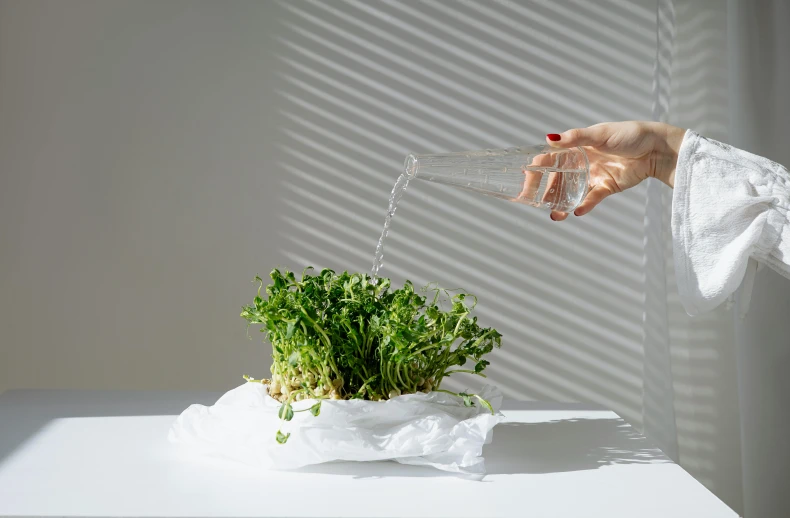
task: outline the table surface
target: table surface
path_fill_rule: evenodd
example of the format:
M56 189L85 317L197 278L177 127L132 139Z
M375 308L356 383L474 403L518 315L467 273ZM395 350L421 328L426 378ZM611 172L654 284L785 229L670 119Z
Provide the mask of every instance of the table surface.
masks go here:
M467 480L428 468L402 465L392 462L327 464L290 472L269 472L216 460L195 458L167 441L167 432L176 415L192 403L212 404L220 394L201 392L41 391L27 390L0 393L0 516L259 517L529 517L737 517L736 513L611 411L589 405L506 401L503 411L508 421L495 428L493 443L484 449L488 475L481 481Z

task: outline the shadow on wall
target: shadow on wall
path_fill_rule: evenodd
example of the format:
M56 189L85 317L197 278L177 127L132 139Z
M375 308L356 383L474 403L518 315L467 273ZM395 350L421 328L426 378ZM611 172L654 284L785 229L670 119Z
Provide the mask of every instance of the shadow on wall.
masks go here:
M542 141L546 132L607 120L649 118L655 45L655 10L653 1L564 5L505 2L357 2L328 3L309 1L278 4L279 29L272 35L282 111L279 167L285 188L281 255L284 265L300 271L305 266L369 271L390 191L408 153L501 147ZM414 181L400 204L386 248L383 274L399 284L407 278L419 285L438 280L443 286L463 288L479 296L478 314L484 322L501 330L506 338L487 373L508 396L523 399L592 400L612 408L632 423L641 423L642 387L641 321L643 297L642 251L644 190L639 188L610 200L590 217L554 225L545 212ZM463 378L447 383L455 388L479 385L477 379Z
M691 319L680 304L672 258L671 237L668 231L666 238L668 313L672 358L673 383L680 464L737 512L743 513L740 442L740 426L738 412L733 314L727 306ZM725 142L729 140L728 92L727 47L727 12L717 2L694 2L690 0L675 0L677 25L676 44L673 61L670 123L695 130L702 134ZM671 191L664 192L667 208L671 203ZM670 229L668 212L663 228Z

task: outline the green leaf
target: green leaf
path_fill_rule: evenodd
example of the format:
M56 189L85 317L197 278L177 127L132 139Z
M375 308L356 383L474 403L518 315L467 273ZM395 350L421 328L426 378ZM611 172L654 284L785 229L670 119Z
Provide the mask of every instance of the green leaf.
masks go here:
M474 395L491 413L492 415L496 414L492 406L489 402L478 395Z
M462 398L464 403L464 406L469 407L475 406L474 405L474 403L472 399L472 397L473 396L463 392L459 394Z
M291 435L290 433L284 434L279 430L278 430L276 435L276 439L279 444L285 444L290 436Z
M294 413L292 407L289 403L283 403L280 408L278 414L279 418L288 421L292 420Z
M318 402L311 406L310 409L310 413L314 416L318 416L320 413L321 405L321 401L318 401Z

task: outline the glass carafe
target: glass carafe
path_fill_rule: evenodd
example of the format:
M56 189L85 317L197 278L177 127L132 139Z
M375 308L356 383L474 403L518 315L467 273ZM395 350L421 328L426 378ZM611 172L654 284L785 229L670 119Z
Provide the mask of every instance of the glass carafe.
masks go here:
M453 186L461 189L541 208L565 212L571 212L581 203L588 190L589 172L589 162L586 154L582 148L555 148L545 145L536 145L503 149L491 149L440 154L410 154L405 161L405 172L409 177Z

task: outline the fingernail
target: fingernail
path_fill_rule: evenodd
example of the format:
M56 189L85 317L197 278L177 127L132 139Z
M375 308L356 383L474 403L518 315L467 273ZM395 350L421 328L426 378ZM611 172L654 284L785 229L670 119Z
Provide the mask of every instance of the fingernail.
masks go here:
M555 142L560 140L561 138L562 137L558 134L553 133L551 134L547 134L547 138L551 141L553 141Z
M580 216L580 210L578 209L574 211L574 215L576 216Z
M558 221L554 218L556 217L552 214L550 214L550 217L552 221Z

